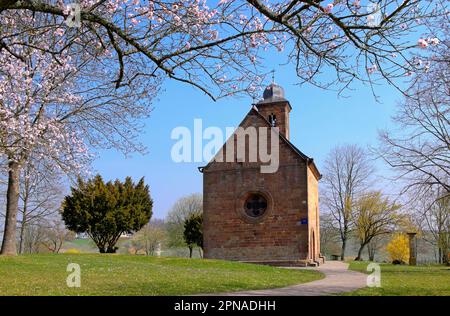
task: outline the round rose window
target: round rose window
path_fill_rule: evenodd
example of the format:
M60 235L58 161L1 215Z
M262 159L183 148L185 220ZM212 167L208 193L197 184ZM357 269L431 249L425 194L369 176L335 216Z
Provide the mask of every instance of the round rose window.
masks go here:
M262 195L258 193L253 193L249 195L250 196L246 199L244 207L245 211L245 212L248 216L256 218L262 216L266 212L268 203L267 202L266 198Z

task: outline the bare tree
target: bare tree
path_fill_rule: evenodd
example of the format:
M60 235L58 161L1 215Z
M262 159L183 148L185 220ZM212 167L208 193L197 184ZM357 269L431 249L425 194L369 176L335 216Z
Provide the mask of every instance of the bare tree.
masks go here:
M167 238L167 234L163 222L152 221L146 225L138 232L134 235L132 241L132 245L135 249L135 253L141 250L145 252L146 255L154 255L155 251L165 243Z
M35 161L34 163L30 163L25 166L22 172L20 184L20 194L19 215L18 222L20 227L19 234L19 253L23 252L24 235L27 225L34 222L39 222L57 213L62 199L62 184L59 178L60 174L52 171L40 161Z
M38 253L42 251L43 244L42 244L45 238L46 234L46 224L41 218L40 220L30 223L26 227L24 231L22 245L22 253L27 253L29 254L34 253Z
M64 243L74 238L74 233L67 230L64 225L58 214L57 216L50 216L45 218L41 217L29 223L25 228L23 232L22 247L22 253L33 253L48 252L59 253Z
M439 25L435 25L432 30L436 36L440 36L441 44L432 48L433 55L428 59L417 61L425 65L424 71L417 74L413 79L410 87L404 100L399 104L397 113L393 118L399 128L392 131L384 131L379 134L381 143L379 153L386 163L398 173L397 179L403 180L405 184L404 191L414 191L414 195L418 197L439 190L445 197L450 191L450 64L450 30L448 16Z
M346 247L352 228L352 212L358 195L366 190L374 171L373 167L366 151L360 147L353 145L344 145L336 147L328 154L323 171L323 181L324 188L323 201L325 209L329 211L333 218L335 227L338 229L342 244L341 251L341 260L344 260Z
M75 234L67 229L64 224L64 223L59 216L56 218L50 219L45 222L45 226L43 226L44 230L44 236L41 242L49 251L55 253L59 253L65 241L70 240L74 238Z
M422 237L426 242L434 247L437 251L437 259L438 263L448 263L448 254L450 250L450 195L443 196L444 192L437 190L429 190L419 199L414 199L412 207L415 211L416 221L420 229Z

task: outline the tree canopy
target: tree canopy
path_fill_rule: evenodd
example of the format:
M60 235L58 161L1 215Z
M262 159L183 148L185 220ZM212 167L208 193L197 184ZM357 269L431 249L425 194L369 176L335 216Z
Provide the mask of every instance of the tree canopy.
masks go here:
M398 210L402 207L398 203L392 202L379 191L375 191L373 192L368 192L359 197L354 208L353 216L354 218L356 235L359 241L360 245L357 256L354 260L362 260L361 256L363 248L367 245L376 237L393 232L397 224L401 223L402 217Z
M131 1L111 0L96 1L80 0L75 6L71 1L57 0L2 0L0 4L0 14L6 27L11 27L0 39L1 47L13 58L20 60L22 49L30 49L52 56L57 59L59 55L71 50L80 54L87 54L111 68L112 84L118 88L128 88L137 79L158 82L160 78L168 78L192 85L214 98L240 92L253 93L263 78L265 71L262 56L265 50L286 51L287 61L293 65L301 82L308 82L323 87L347 89L353 81L374 82L383 77L391 84L420 68L413 61L413 54L419 54L440 41L436 38L428 37L423 26L433 21L436 16L445 15L445 1L398 0L368 1L363 0L343 1L280 0L276 1L260 0L222 0L212 3L202 0L164 1L136 0ZM39 37L51 34L59 45L55 47L44 41L38 45L28 45L26 40L17 39L24 33ZM32 24L36 21L40 22L39 26Z
M194 246L199 246L197 247L203 248L203 232L202 228L203 220L203 216L200 212L199 214L193 214L188 218L186 220L184 224L184 234L183 232L184 239L189 248L190 252L190 257L192 257L192 250Z
M78 233L85 232L93 239L101 253L112 253L116 251L115 245L123 232L130 233L140 230L144 225L148 223L152 215L152 210L153 202L150 196L149 187L145 185L143 177L136 185L129 176L123 183L118 180L105 183L99 174L92 179L84 181L80 178L76 187L71 187L71 195L64 197L62 216L65 223L68 228Z

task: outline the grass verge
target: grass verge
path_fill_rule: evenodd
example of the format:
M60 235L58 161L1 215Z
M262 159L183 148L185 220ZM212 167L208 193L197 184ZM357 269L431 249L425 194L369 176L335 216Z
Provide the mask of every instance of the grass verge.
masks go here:
M0 256L0 295L183 295L205 293L216 293L243 290L273 288L308 282L323 278L322 274L315 271L303 270L295 270L217 260L173 258L161 258L142 256L95 254L47 254L43 255L27 255L12 257L6 257ZM70 273L66 271L68 263L77 263L81 269L81 288L76 288L67 287L66 280Z
M442 265L416 266L384 264L380 264L381 272L381 287L375 288L371 288L367 287L359 290L343 294L344 295L382 296L450 296L450 268ZM368 262L359 262L351 261L348 269L361 272L368 274L373 273L366 270Z

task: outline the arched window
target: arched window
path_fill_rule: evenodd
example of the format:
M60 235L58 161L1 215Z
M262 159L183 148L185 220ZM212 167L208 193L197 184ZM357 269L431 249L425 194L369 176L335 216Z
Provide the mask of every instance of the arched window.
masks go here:
M268 119L271 125L274 127L276 126L276 117L273 113L269 115Z

